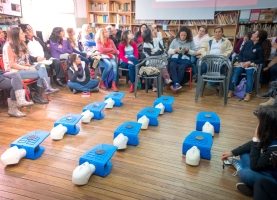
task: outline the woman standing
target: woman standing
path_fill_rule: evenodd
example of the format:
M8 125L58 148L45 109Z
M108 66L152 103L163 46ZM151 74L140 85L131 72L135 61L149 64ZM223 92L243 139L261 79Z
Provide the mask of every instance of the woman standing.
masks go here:
M118 91L116 84L118 67L117 68L117 63L114 56L118 54L118 52L115 45L111 39L109 39L109 35L106 29L104 28L100 28L97 33L96 36L96 46L98 50L101 54L101 56L105 64L105 68L102 74L102 79L100 83L100 88L105 90L106 88L103 81L106 79L108 74L110 70L113 70L114 75L112 83L112 88L114 91Z
M138 63L138 49L137 44L131 39L133 39L133 35L130 30L127 30L122 33L122 34L120 42L118 47L119 51L119 59L121 64L120 64L122 68L128 68L129 70L130 83L130 87L129 92L132 93L134 92L135 74L135 67Z

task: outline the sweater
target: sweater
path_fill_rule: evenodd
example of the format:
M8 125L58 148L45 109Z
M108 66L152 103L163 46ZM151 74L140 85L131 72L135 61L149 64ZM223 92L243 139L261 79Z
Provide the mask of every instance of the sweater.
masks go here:
M148 43L144 42L143 45L143 51L147 53L150 56L158 56L163 54L164 53L164 49L158 38L153 38L153 41ZM150 53L153 52L154 52L154 54Z
M88 67L86 66L84 61L83 61L76 67L78 67L78 71L75 71L74 67L72 64L68 69L68 79L72 82L76 82L82 85L86 85L90 80L90 73Z
M258 145L258 142L253 142L252 140L248 142L231 151L235 157L236 156L241 155L245 153L249 153L250 155L250 169L254 171L268 171L272 173L277 182L276 176L277 178L277 168L273 168L273 167L270 162L270 158L273 151L277 151L277 146L275 145L266 149L261 153L261 149Z
M189 42L180 40L181 39L175 38L170 45L168 52L169 55L172 55L170 60L172 61L176 61L178 63L187 62L185 63L191 64L190 60L190 56L196 56L195 45L193 41ZM185 47L189 49L189 52L185 52L178 54L180 53L174 53L174 50L181 47L182 48L184 48Z
M209 38L209 36L210 35L206 34L200 38L197 36L199 35L197 35L193 37L193 41L195 45L195 50L197 53L198 54L202 53L200 52L200 48L203 42Z
M115 45L112 40L111 41L108 37L108 40L110 40L110 43L108 47L104 47L104 46L99 40L96 42L96 46L97 50L101 53L99 54L105 55L110 54L117 55L118 53L117 49Z
M241 45L243 44L243 39L245 38L241 37L243 38L240 38L238 42L237 42L235 46L234 51L236 54L239 54L241 49Z
M62 43L62 48L59 48L60 43L55 43L50 40L50 50L52 57L57 59L60 60L60 55L62 54L69 53L69 54L73 53L73 49L71 45L70 46L70 42L67 38L67 40L63 40Z
M42 47L44 52L44 58L48 59L47 60L51 58L51 54L45 43L39 38L35 36L34 35L33 40L34 40L38 41ZM29 48L28 44L30 39L27 39L26 42L27 46L28 46L29 52L32 52L32 49ZM33 60L31 56L32 63L33 62L37 62L37 58L35 55Z
M124 43L120 43L118 47L119 53L119 59L126 63L128 63L129 59L128 61L128 57L126 57L125 51L125 47L128 46ZM138 59L138 48L136 43L134 42L132 42L131 45L133 48L134 52L134 56Z
M240 52L238 58L238 62L246 62L250 61L252 63L259 64L263 63L264 59L263 50L262 44L260 43L254 44L252 40L250 40L246 42Z

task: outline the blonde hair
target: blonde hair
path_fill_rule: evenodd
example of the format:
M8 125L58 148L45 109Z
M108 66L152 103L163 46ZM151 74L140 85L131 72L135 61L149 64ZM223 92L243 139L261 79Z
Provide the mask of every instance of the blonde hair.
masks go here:
M89 33L88 34L87 30L89 26L89 24L83 24L82 29L82 34L84 35L88 35Z
M76 38L71 34L75 31L74 30L73 28L67 28L67 32L69 40L71 45L74 49L77 48L78 48L76 42Z
M105 28L101 28L99 29L98 29L95 37L96 41L99 41L103 46L105 42L104 34L106 30Z

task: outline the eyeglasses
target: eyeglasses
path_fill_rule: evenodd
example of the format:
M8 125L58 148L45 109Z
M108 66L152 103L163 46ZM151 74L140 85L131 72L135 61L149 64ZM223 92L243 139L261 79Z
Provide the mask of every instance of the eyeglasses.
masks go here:
M26 31L32 31L34 29L31 28L27 28Z

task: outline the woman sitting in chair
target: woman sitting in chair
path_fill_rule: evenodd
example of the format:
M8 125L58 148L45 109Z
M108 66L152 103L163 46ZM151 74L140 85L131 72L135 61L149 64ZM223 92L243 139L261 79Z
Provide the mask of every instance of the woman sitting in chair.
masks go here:
M154 38L152 37L153 35L152 31L148 28L143 32L143 41L144 39L143 47L143 52L149 56L166 56L164 53L165 51L163 46L161 45L160 40L159 38ZM162 75L162 76L164 79L166 84L168 84L170 88L173 92L177 92L176 91L171 84L172 83L172 79L171 81L170 76L166 67L167 66L161 66L160 71L161 69ZM157 90L156 83L155 80L152 85L152 88L155 93Z
M20 75L22 79L38 79L36 91L32 101L42 104L47 104L49 101L42 99L42 93L48 94L53 93L59 91L59 89L53 89L50 84L50 79L48 76L45 65L41 64L33 65L30 60L30 56L28 53L28 49L25 43L25 35L22 30L18 27L11 27L8 31L8 42L4 45L3 52L3 59L6 72L13 71L17 71Z
M82 28L82 32L81 41L83 45L84 49L83 49L86 54L90 56L91 56L96 49L96 44L94 39L94 35L93 35L91 26L88 24L83 24Z
M235 88L238 83L239 75L240 77L241 73L246 73L246 95L244 99L246 102L250 101L253 84L253 79L254 79L253 75L257 69L258 65L263 63L264 59L264 57L269 57L270 52L270 48L266 48L262 46L264 45L268 45L268 40L266 43L267 37L267 32L263 30L259 30L252 34L252 36L250 40L245 43L239 54L238 60L239 61L235 63L234 70L231 80L231 84L230 82L228 97L230 98L233 97L234 93L233 92ZM265 52L263 51L266 50Z
M119 52L119 58L121 67L124 68L129 69L130 85L130 87L129 92L132 93L134 92L135 74L135 67L138 63L138 49L137 44L131 39L133 39L133 35L131 31L129 30L127 30L122 33L122 34L120 42L118 46Z
M196 54L195 47L195 43L194 45L192 34L189 28L185 26L182 26L179 31L176 37L172 42L169 47L168 54L171 55L169 68L170 74L174 84L173 86L174 90L177 90L182 88L181 84L185 74L186 69L190 67L191 67L191 56L195 56Z
M98 86L98 80L96 79L91 79L89 70L87 64L86 66L83 60L82 62L78 55L76 54L70 54L68 60L68 67L69 65L68 72L68 79L69 77L68 86L71 90L72 89L74 94L81 91L92 92L97 92L99 91Z
M117 74L118 68L117 63L115 57L118 53L118 52L115 45L111 39L109 39L109 35L106 29L105 28L101 28L97 31L96 38L96 46L98 50L101 54L101 56L105 64L106 65L100 67L105 67L104 71L103 71L101 80L99 88L105 90L106 88L104 84L104 80L106 79L108 74L110 70L113 70L114 75L112 83L112 88L114 91L118 91L116 84L117 78Z
M18 107L30 106L34 104L33 102L27 102L25 99L25 91L23 88L21 79L19 73L15 72L6 72L0 69L0 89L9 90L10 90L10 98L7 99L8 103L8 113L10 116L19 117L25 117L26 115L18 110Z

